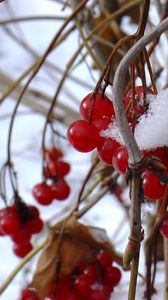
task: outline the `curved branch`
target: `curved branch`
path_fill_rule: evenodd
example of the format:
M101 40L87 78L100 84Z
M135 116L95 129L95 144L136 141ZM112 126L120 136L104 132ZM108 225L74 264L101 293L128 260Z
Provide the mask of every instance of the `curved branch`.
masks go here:
M117 123L126 146L129 154L129 164L136 164L140 162L142 158L139 148L136 142L127 120L123 105L123 100L122 102L123 96L124 88L126 80L126 75L130 64L145 47L156 38L160 37L160 35L168 29L168 17L158 25L148 34L142 37L127 53L120 63L115 74L113 86L113 100Z

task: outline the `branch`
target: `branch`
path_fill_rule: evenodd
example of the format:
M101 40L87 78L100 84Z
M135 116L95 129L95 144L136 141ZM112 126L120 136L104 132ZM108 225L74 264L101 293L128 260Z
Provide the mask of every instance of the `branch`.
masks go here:
M141 38L127 53L121 61L118 67L114 78L113 89L113 100L117 123L119 128L125 144L128 150L129 156L129 164L135 164L140 162L142 158L139 148L135 140L132 132L129 126L124 109L122 102L124 89L126 80L126 75L129 67L131 63L146 46L156 38L160 37L160 35L168 29L168 18L167 18L157 26L148 34Z
M141 202L143 194L142 193L142 188L140 168L140 164L142 160L142 155L131 130L128 123L124 109L123 102L123 96L124 88L126 84L126 76L129 67L133 60L144 50L147 45L155 39L159 37L162 33L168 29L168 18L163 21L157 26L147 35L141 38L127 53L120 63L115 74L113 86L113 96L114 106L116 117L117 122L123 139L128 151L129 157L129 164L131 173L130 188L131 207L130 232L129 240L124 254L123 264L125 268L129 268L131 262L131 274L128 297L128 300L134 300L136 293L136 287L138 270L139 260L140 245L143 238L143 232L141 226Z

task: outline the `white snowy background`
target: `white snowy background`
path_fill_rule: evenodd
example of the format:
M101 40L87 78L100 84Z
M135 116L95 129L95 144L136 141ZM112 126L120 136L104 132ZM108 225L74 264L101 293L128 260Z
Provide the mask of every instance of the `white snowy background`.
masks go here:
M41 180L41 135L45 119L40 113L34 113L24 105L20 105L18 116L15 121L12 139L12 157L18 174L20 194L27 203L34 203L31 193L31 187ZM111 195L106 195L83 219L86 223L102 227L106 229L110 238L115 242L118 250L123 251L126 244L129 233L129 226L128 221L124 222L124 212L120 206ZM53 215L57 221L66 213L70 205L73 205L77 199L77 192L84 177L90 165L90 154L81 154L70 148L66 141L60 140L60 147L65 148L65 159L72 164L72 171L67 177L67 181L73 186L71 194L68 200L63 203L55 203L47 207L39 207L42 216L47 222ZM32 55L17 44L4 30L3 26L0 26L0 68L4 73L10 74L11 78L16 78L33 63L34 59ZM18 29L20 32L20 37L25 39L30 46L39 55L43 53L57 30L60 26L60 22L52 21L34 21L30 22L22 22L15 26L7 25L18 34ZM53 1L41 0L7 0L6 3L0 3L0 20L10 18L11 8L15 16L46 15L60 15L62 6ZM84 64L72 73L90 85L90 89L84 88L67 79L66 88L70 96L65 93L60 94L59 100L64 102L78 112L78 103L80 99L94 87L98 74L94 70L92 79L85 64ZM12 242L6 237L0 239L0 286L13 269L20 261L12 252ZM13 110L15 103L12 97L8 97L0 106L0 126L1 130L0 141L0 165L4 163L6 158L7 136L9 125L9 115ZM55 63L59 68L64 69L68 60L78 46L78 37L74 32L65 43L50 55L48 60ZM37 87L51 96L53 95L59 80L60 76L57 72L52 71L50 77L44 68L33 81L30 87ZM17 299L20 291L27 282L31 276L27 264L22 271L18 274L4 293L0 296L2 300ZM126 299L129 278L127 272L123 272L123 276L121 282L110 298L116 300ZM154 300L161 299L163 288L163 264L159 262L158 267L160 271L157 280L158 294L153 297ZM139 300L143 298L144 287L140 278L136 299ZM152 211L152 207L148 205L143 208L143 220L145 220L146 210ZM140 272L144 273L144 258L141 254ZM119 224L121 231L115 234ZM68 8L62 15L68 15ZM164 62L160 57L160 63L164 66ZM129 25L128 19L124 22ZM0 206L3 207L3 202L1 201Z

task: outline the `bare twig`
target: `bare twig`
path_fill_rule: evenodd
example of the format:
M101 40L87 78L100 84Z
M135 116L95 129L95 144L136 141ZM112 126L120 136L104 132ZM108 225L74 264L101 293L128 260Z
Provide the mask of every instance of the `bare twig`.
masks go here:
M151 33L143 37L129 50L125 56L121 61L119 65L114 78L113 93L114 106L116 117L117 122L122 136L128 151L129 155L129 164L132 172L131 183L131 232L128 244L125 251L124 259L124 263L127 268L129 264L132 261L131 274L131 279L130 283L128 299L135 300L136 286L139 258L140 244L143 237L143 233L141 231L141 180L139 168L140 164L142 160L142 156L139 148L136 142L127 120L122 101L124 89L126 81L126 77L127 71L131 63L145 48L145 47L157 37L159 37L162 33L168 29L168 18L167 18L154 28Z
M14 18L6 19L4 20L0 20L0 24L1 26L4 25L16 23L20 22L37 21L64 21L66 20L68 16L59 16L57 15L53 16L49 16L45 15L41 16L37 15L39 16L25 16Z

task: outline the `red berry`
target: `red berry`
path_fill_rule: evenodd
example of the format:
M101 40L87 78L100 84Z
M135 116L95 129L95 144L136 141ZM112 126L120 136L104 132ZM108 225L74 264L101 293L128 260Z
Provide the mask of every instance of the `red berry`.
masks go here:
M143 185L144 195L148 200L161 200L163 197L165 191L166 185L166 184L161 183L157 175L155 174L151 171L147 170L148 171L143 172L142 177L143 181Z
M93 263L91 264L84 268L86 269L83 270L83 274L84 274L93 278L96 279L97 277L96 267L97 267L95 263Z
M152 150L145 150L143 151L144 155L144 156L149 157L153 157L151 156L159 158L166 167L168 167L168 157L166 151L166 150L163 146L163 148L159 148Z
M54 161L49 163L47 167L44 169L44 173L45 177L60 177L62 178L68 174L70 170L70 166L67 162L61 161L57 160L59 161Z
M56 160L64 156L63 155L63 154L61 150L55 147L47 149L44 150L44 155L45 159L49 162L53 162L51 161Z
M31 212L32 218L36 218L34 219L39 218L40 212L39 214L39 210L36 206L32 205L30 205L28 206L29 212L30 214Z
M84 297L80 298L82 297L74 290L73 290L69 292L67 296L66 300L82 300L83 298Z
M121 146L116 149L115 150L113 154L112 163L114 168L120 173L125 174L128 167L128 154L127 150L125 146Z
M105 269L104 278L103 277L104 281L104 284L108 286L112 287L116 286L119 282L121 278L121 272L118 268L113 266L110 266Z
M75 289L79 294L83 296L83 295L85 296L89 295L89 294L91 290L91 286L93 285L94 281L95 280L91 277L84 274L79 275L76 279L74 285L75 283Z
M94 121L103 117L104 116L111 118L113 115L114 117L114 110L112 102L105 96L98 92L95 96L94 98L93 93L88 94L82 101L80 105L80 113L83 118L88 121Z
M18 232L13 235L12 234L12 239L15 243L24 244L29 242L31 238L31 233L29 229L29 227L28 229L25 225L24 227L21 227L21 228Z
M107 128L112 122L111 118L110 118L103 116L102 118L96 119L96 120L92 122L99 130L99 131L106 130Z
M5 235L12 235L17 234L20 229L21 223L20 225L20 220L18 211L16 207L14 206L10 206L12 207L5 208L1 210L0 217L0 224L1 232Z
M168 238L168 219L166 219L163 224L160 230L160 231L163 236L163 237Z
M53 295L48 294L44 299L45 300L55 300L55 296Z
M42 220L39 218L35 218L37 219L32 219L27 221L26 226L27 226L29 231L33 234L34 234L38 233L42 231L44 225Z
M103 143L97 147L97 152L100 159L101 160L106 164L108 165L112 165L112 160L114 151L119 147L119 144L114 140L110 138L106 139L104 139L104 143Z
M96 148L98 144L100 139L99 134L99 132L96 126L95 125L84 120L79 120L75 121L70 125L68 129L67 134L68 139L71 144L77 151L82 152L89 152Z
M103 130L106 130L110 124L111 124L112 120L106 117L102 117L101 119L96 119L98 120L93 121L93 124L98 128L99 132L100 139L99 141L99 145L97 146L101 146L102 143L104 143L106 138L101 135Z
M91 295L90 294L89 300L108 300L110 299L110 295L111 291L108 290L110 289L107 289L102 286L102 287L97 288L92 290Z
M53 200L53 192L52 194L51 186L46 185L48 184L42 183L38 183L40 184L37 184L33 187L32 192L34 197L37 201L39 203L43 205L49 205Z
M22 292L20 296L19 300L40 300L40 299L37 294L36 290L32 288L25 288Z
M20 257L21 258L25 257L33 248L31 243L29 242L30 243L18 244L20 243L14 244L13 249L14 252L16 256Z
M132 89L129 90L124 98L124 104L127 116L129 122L132 122L133 120L137 120L139 117L146 109L144 101L144 91L143 86L139 86L135 87L135 99L134 103L132 98L133 96ZM154 94L154 91L150 90L152 89L147 89L147 95L150 94Z
M58 181L51 187L53 198L59 200L64 200L69 197L70 192L70 188L68 184L63 180L60 180Z
M111 255L108 253L102 250L98 253L97 258L97 259L99 263L102 268L105 268L112 265L113 260Z

